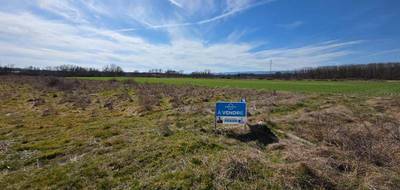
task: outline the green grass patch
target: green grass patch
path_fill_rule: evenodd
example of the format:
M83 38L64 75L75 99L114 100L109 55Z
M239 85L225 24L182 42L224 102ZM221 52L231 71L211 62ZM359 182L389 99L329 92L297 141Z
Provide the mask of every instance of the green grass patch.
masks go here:
M96 80L109 80L113 79L120 80L124 80L133 79L140 83L159 83L177 85L194 85L210 87L242 88L265 90L270 91L274 90L279 91L290 92L313 93L338 93L355 94L378 95L400 95L400 82L396 81L328 81L306 80L278 80L236 79L204 79L182 78L164 78L136 77L135 78L129 77L79 77L79 79Z

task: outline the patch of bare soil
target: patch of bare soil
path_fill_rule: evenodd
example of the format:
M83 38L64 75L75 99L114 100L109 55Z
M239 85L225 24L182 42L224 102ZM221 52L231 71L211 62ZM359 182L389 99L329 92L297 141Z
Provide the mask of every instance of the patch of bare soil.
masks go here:
M253 124L255 125L246 125L245 127L241 127L235 128L226 132L226 136L230 138L236 139L242 142L256 142L264 146L269 144L278 142L279 140L277 136L269 129L267 125L257 124Z

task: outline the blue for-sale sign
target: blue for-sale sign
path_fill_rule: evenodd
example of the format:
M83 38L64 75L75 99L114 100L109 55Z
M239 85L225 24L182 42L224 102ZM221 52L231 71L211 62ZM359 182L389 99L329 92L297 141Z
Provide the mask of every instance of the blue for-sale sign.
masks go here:
M216 123L229 124L245 124L247 119L247 117L246 102L217 102L215 111Z

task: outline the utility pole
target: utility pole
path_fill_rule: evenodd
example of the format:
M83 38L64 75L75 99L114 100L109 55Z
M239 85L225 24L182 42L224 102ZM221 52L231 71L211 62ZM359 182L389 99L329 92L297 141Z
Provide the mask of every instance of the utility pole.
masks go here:
M272 74L272 60L270 60L270 74Z

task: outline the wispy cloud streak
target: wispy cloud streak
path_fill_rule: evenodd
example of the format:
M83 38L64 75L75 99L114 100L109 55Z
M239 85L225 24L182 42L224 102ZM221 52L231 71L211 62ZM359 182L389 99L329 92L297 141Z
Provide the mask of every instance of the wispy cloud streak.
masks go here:
M169 0L170 3L180 8L184 8L183 7L181 4L174 0Z
M294 29L304 25L304 22L302 21L296 21L291 23L285 24L281 24L277 26L284 28L285 29Z
M276 1L274 0L264 0L259 2L252 4L247 5L243 7L238 7L234 9L230 10L227 11L219 15L206 19L201 20L194 22L187 22L171 24L153 25L148 25L147 27L141 28L127 28L115 30L115 31L120 32L124 32L140 30L147 29L157 29L168 28L181 27L206 24L217 21L239 13L250 9L270 3ZM177 2L173 3L174 4Z

